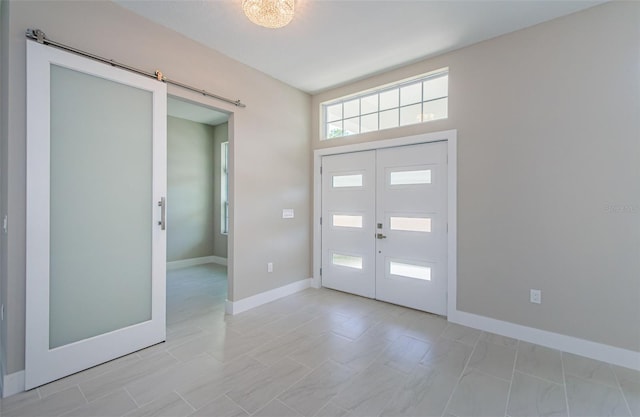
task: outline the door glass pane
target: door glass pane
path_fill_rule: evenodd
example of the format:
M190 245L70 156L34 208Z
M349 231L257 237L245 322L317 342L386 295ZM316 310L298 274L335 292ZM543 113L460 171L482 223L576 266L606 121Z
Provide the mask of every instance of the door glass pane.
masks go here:
M341 227L362 228L363 226L363 217L355 215L333 215L333 226L337 227Z
M398 262L390 261L390 274L393 275L401 276L418 279L430 281L431 279L431 268L424 266L402 263Z
M427 184L431 183L431 170L418 170L414 171L401 171L391 172L390 177L390 185L408 185L423 184Z
M351 187L362 187L363 183L363 174L355 174L353 175L334 175L332 178L332 183L334 188Z
M393 230L404 231L427 232L431 232L431 218L421 218L399 217L390 217L390 229Z
M152 96L150 92L57 66L51 66L51 75L50 280L50 349L146 321L151 319L152 186Z
M332 262L334 265L347 267L357 269L363 269L363 258L361 257L347 255L334 253L332 255Z

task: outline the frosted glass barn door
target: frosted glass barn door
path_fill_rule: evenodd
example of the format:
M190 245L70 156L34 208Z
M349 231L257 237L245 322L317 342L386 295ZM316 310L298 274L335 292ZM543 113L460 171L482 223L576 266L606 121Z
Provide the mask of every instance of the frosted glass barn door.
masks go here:
M165 337L165 288L166 236L163 221L164 208L158 204L166 194L166 87L163 83L50 47L27 40L27 252L25 384L29 389L163 341Z

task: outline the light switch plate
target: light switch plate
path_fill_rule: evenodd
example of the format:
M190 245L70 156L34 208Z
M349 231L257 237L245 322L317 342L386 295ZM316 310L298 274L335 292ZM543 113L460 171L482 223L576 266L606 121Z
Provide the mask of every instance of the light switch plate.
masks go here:
M285 219L294 218L294 209L283 209L282 212L282 218Z

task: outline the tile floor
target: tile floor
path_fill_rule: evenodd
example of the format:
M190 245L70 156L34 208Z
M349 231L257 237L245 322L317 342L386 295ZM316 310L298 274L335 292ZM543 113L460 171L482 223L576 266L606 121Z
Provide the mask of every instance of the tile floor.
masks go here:
M225 316L226 268L211 264L168 272L168 319L167 342L1 401L2 416L418 416L640 416L640 373L551 349L452 324L439 317L330 290L310 289L233 317Z

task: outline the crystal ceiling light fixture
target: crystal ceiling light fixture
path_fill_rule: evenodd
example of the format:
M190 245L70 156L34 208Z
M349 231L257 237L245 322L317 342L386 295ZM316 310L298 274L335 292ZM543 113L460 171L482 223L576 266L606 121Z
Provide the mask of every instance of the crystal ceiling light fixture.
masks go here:
M268 28L280 28L285 26L293 20L294 12L294 0L242 0L243 11L250 21L260 26Z

